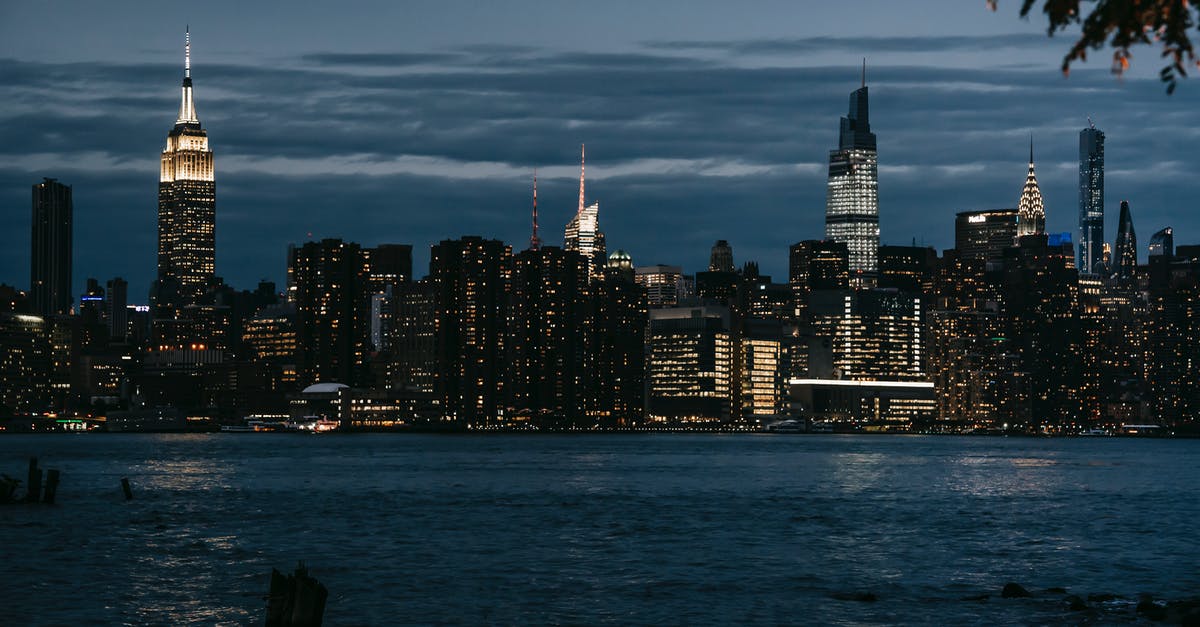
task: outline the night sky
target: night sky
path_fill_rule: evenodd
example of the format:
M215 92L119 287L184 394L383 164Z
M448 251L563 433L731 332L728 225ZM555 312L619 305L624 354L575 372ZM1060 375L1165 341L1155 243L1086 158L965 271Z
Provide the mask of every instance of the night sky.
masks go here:
M1018 0L1003 0L994 14L981 1L895 2L719 2L708 0L604 1L380 2L317 8L279 3L8 3L0 8L0 282L29 287L30 186L48 175L74 186L76 295L87 277L129 279L131 302L145 302L155 265L158 158L178 110L185 24L191 24L196 107L214 150L217 175L217 273L239 289L264 278L284 284L287 243L337 236L365 244L412 243L419 277L426 272L430 243L473 233L526 247L532 170L538 168L542 240L557 246L577 201L579 143L588 143L588 200L598 200L609 249L627 249L637 265L679 264L688 272L705 269L713 240L729 239L738 265L750 259L784 282L788 244L823 236L826 160L866 56L873 129L879 141L880 217L883 243L952 246L955 211L1016 206L1025 176L1029 134L1033 136L1049 231L1076 233L1078 132L1090 116L1106 134L1106 240L1113 241L1119 201L1130 200L1143 255L1151 232L1174 225L1178 244L1200 242L1194 155L1200 132L1200 78L1189 78L1169 97L1155 76L1162 65L1155 48L1135 49L1133 72L1120 80L1108 72L1110 51L1096 51L1065 80L1057 68L1073 36L1046 37L1043 18L1020 21Z

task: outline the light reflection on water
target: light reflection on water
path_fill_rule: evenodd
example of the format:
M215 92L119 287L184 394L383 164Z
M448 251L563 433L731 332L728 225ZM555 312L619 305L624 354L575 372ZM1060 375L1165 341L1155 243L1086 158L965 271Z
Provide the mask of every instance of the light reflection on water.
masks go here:
M963 603L961 597L991 592L1010 579L1031 587L1067 586L1074 592L1189 594L1200 586L1200 552L1191 540L1192 523L1200 514L1194 443L1173 441L811 436L807 437L668 435L545 437L340 436L311 438L253 434L242 436L8 436L0 438L0 472L18 473L31 453L64 473L57 507L0 508L0 580L22 582L23 594L5 596L6 624L244 624L261 622L267 576L273 566L288 570L302 558L331 590L328 624L452 623L457 624L723 624L1060 623L1071 619L1055 601ZM837 593L869 589L880 601L861 605L830 598ZM134 484L135 500L124 502L118 481L127 475Z

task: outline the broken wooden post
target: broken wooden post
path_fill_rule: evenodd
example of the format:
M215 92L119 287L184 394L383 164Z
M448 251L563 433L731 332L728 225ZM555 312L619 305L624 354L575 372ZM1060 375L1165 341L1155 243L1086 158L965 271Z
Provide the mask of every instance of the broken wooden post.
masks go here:
M60 477L60 471L56 469L49 469L46 475L46 484L44 493L43 502L47 504L54 504Z
M121 483L125 498L127 501L133 499L133 494L131 488L130 482L128 478L122 478Z
M41 496L42 472L38 467L37 457L30 457L29 464L27 486L25 501L31 503L35 503L39 501Z
M321 627L328 592L324 585L308 575L306 568L301 561L293 575L285 576L276 569L272 570L268 600L266 623L267 627Z

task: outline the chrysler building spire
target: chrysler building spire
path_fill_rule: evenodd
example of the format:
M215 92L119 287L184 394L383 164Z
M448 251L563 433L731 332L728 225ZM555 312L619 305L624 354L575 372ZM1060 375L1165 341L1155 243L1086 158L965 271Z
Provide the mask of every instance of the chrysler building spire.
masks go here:
M194 105L192 90L192 80L190 74L190 26L185 32L185 74L182 85L182 95L179 115L176 124L199 124Z
M1033 142L1030 138L1030 156L1027 177L1018 205L1018 238L1027 235L1045 233L1045 214L1042 195L1036 176L1033 155Z

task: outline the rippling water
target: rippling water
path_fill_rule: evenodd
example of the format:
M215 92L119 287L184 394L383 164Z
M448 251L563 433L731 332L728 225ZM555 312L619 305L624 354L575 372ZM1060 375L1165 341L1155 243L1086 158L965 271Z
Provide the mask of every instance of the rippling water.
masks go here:
M999 588L1011 579L1033 590L1062 586L1077 594L1106 592L1129 598L1145 591L1166 599L1198 596L1200 551L1195 540L1200 513L1200 442L1171 440L729 435L427 436L409 435L297 436L281 434L0 436L0 471L23 478L28 455L63 473L56 507L0 507L0 622L7 624L261 624L270 567L290 570L301 559L330 591L325 624L894 624L1078 623L1084 615L1066 610L1059 595L1044 593L1029 599L1000 599ZM1100 607L1100 622L1134 621L1132 607L1118 600ZM867 603L835 598L869 591L878 601ZM119 481L128 476L136 499L125 503Z

